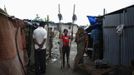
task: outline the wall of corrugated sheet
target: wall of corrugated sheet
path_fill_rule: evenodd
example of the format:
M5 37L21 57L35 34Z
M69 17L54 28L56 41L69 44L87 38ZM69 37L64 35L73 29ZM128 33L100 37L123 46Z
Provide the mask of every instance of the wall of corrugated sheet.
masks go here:
M134 11L134 7L130 7L132 8L126 8L125 11L125 15L123 12L121 13L106 15L104 19L103 20L103 31L104 47L104 60L105 60L110 64L117 65L121 63L121 64L126 65L130 64L130 62L133 58L134 60L134 13L133 15ZM125 27L123 31L123 34L120 38L116 32L116 26L123 24L125 25Z

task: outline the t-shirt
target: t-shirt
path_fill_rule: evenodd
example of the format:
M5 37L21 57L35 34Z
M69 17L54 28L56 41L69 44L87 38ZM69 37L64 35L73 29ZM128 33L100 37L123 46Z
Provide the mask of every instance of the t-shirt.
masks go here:
M36 39L39 44L41 44L45 38L46 40L47 38L47 31L42 27L38 27L38 28L34 30L33 34L33 38ZM37 49L40 47L36 44L34 45L36 50ZM43 49L47 48L46 47L46 41L42 48Z
M62 40L63 44L63 46L69 46L70 40L70 36L66 35L68 36L63 35L59 38Z

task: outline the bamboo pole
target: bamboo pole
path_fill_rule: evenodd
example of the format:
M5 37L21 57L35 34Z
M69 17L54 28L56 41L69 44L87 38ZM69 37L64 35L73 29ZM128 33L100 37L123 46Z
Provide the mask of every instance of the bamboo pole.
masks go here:
M72 21L71 32L71 36L73 40L73 32L74 28L73 28L75 20L76 21L75 8L75 3L73 7L73 12ZM70 44L70 48L71 50L71 46L72 42L71 44L72 40L71 40Z
M60 39L60 37L62 33L61 30L62 32L61 20L62 20L62 16L60 10L60 3L58 6L58 10L59 14L58 12L59 23L59 27L58 25L59 29L58 27L59 31L59 37ZM63 60L62 47L62 41L63 40L59 39L59 47L60 54L61 64L61 70L63 67Z

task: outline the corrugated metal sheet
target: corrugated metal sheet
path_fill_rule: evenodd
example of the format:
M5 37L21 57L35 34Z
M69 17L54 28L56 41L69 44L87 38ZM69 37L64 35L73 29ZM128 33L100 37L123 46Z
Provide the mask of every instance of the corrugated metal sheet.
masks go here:
M115 32L115 29L113 28L110 28L102 30L104 31L103 35L104 33L104 60L108 61L109 64L118 64L118 60L120 59L117 58L119 53L118 52L119 48L119 44L118 40L119 38Z
M120 24L120 14L113 14L115 15L111 15L105 16L104 21L103 20L104 25L102 26L116 26Z
M121 49L122 47L121 51L122 49L121 54L122 54L121 57L121 61L122 59L121 63L124 64L130 64L131 60L134 59L134 39L133 41L134 37L134 27L132 28L128 28L124 30L124 33L122 38L122 42L121 45L122 43Z
M134 25L134 7L132 8L133 7L126 9L125 19L125 23L127 26Z
M121 51L122 49L121 54L122 54L121 57L121 63L124 64L130 64L131 60L134 59L134 39L133 41L134 35L134 13L133 15L134 11L134 7L133 7L126 9L126 11L124 21L126 28L124 30L122 40L122 41L121 45L122 43L121 48L122 48Z
M134 39L133 41L134 35L134 13L133 15L134 11L134 7L130 7L132 8L123 9L126 11L120 13L116 13L108 15L107 14L103 20L103 31L104 47L104 60L105 60L110 64L116 65L122 63L120 64L126 65L130 64L131 60L134 59ZM116 26L123 24L125 25L125 28L123 32L123 34L120 38L116 32Z

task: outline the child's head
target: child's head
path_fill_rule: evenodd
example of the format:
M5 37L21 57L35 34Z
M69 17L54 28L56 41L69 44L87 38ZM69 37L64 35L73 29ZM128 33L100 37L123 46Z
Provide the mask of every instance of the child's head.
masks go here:
M65 30L63 31L65 35L69 32L68 31L67 29L63 29Z

